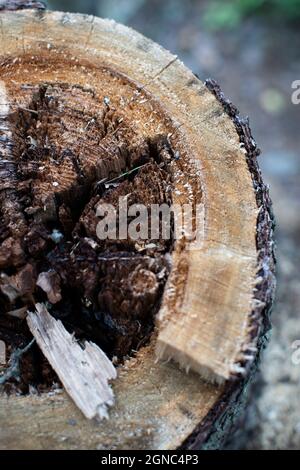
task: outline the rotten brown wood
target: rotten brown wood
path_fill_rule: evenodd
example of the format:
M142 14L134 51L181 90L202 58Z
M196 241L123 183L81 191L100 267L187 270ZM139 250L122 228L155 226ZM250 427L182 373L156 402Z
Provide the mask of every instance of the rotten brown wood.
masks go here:
M137 149L147 142L157 142L158 136L168 137L171 148L180 158L172 160L172 202L202 203L203 237L199 246L187 251L186 239L176 243L172 255L172 268L164 293L158 319L158 339L153 335L150 344L122 365L114 387L117 402L106 428L90 428L76 412L65 396L24 397L17 400L0 399L0 416L6 434L0 433L1 447L40 448L45 445L49 448L100 448L193 448L205 445L215 433L219 418L223 416L227 423L217 428L225 433L233 418L233 408L239 408L245 381L253 372L257 349L261 347L259 337L264 333L273 292L273 265L272 230L268 199L257 169L256 156L252 149L247 126L238 122L232 108L223 99L216 87L210 87L216 96L172 55L135 32L111 21L78 15L24 11L16 13L1 14L3 51L1 70L2 94L6 100L2 109L1 124L3 131L7 131L6 115L19 107L21 120L34 101L30 88L67 84L71 93L60 97L69 101L73 88L92 91L102 100L107 96L119 115L129 120ZM212 380L226 383L220 386L205 383L197 374L181 371L171 363L155 362L154 348L158 345L158 354L167 358L176 356L182 365L193 368ZM0 262L9 253L11 263L24 265L22 243L7 238ZM14 163L6 163L2 168L4 189L13 196L16 175ZM87 174L98 166L93 153L93 129L88 129L87 138L92 145L83 140L82 144L88 153ZM43 187L36 185L36 194L50 195L47 217L53 217L50 186L47 180ZM58 212L65 227L73 228L68 209L65 204ZM21 241L27 218L22 223L22 208L15 204L16 218L21 221L17 228ZM65 418L75 415L79 425L71 430L65 426ZM80 223L93 219L88 205ZM9 143L3 142L3 156L12 151ZM34 146L35 137L30 135L26 145ZM37 251L45 249L45 245L38 242ZM17 430L20 419L23 424L22 433ZM20 296L27 301L28 292ZM4 205L4 216L10 210ZM46 238L41 231L38 240ZM39 437L33 430L39 426ZM59 440L67 435L70 440Z
M148 340L168 274L167 254L172 246L172 240L139 240L102 241L97 238L96 229L98 222L97 205L108 203L117 206L119 199L126 199L128 206L137 202L145 205L166 203L171 200L173 150L166 136L158 133L148 136L130 122L131 113L125 105L121 106L112 98L108 105L105 95L100 99L91 88L82 85L48 84L17 85L17 76L11 87L1 84L2 103L3 153L6 157L2 162L2 190L0 197L3 217L0 223L1 244L0 251L0 265L3 270L0 281L4 314L14 312L21 301L27 308L34 304L34 299L47 300L52 304L51 313L66 322L79 336L99 342L111 356L116 356L121 360ZM16 274L8 275L12 267ZM7 99L13 96L13 102Z

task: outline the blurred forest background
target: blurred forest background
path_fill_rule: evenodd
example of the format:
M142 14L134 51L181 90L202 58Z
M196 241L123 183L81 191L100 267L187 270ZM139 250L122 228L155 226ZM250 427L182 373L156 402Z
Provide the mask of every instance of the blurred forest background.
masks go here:
M292 364L293 343L300 338L300 253L299 249L300 231L300 105L291 104L292 81L300 79L300 0L163 0L48 0L48 8L65 11L82 12L115 19L138 30L174 53L203 80L209 76L217 80L225 93L238 107L243 115L249 116L254 135L263 152L259 158L265 181L270 184L277 224L278 286L276 303L273 313L273 329L269 346L262 358L261 370L247 414L240 422L236 432L227 444L227 448L252 449L300 449L300 364Z

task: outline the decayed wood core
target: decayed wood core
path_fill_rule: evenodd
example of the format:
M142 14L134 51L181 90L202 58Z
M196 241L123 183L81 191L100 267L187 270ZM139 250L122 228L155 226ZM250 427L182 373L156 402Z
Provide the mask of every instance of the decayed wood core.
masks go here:
M33 308L36 301L47 301L49 311L54 317L62 320L70 332L74 332L77 338L95 341L112 358L117 362L137 350L149 340L166 281L171 267L169 254L173 246L173 240L133 240L129 239L100 241L96 235L97 218L96 210L99 203L109 203L117 207L120 199L126 198L128 207L133 203L172 205L174 177L181 190L176 190L177 202L199 203L202 198L198 180L186 177L186 163L182 163L176 141L176 130L167 117L160 113L151 97L118 74L106 68L94 69L87 65L36 59L24 56L19 60L9 61L2 65L0 141L2 159L0 163L1 192L0 247L0 309L0 339L5 341L9 354L17 347L22 349L30 340L30 334L23 319L28 308ZM21 359L21 382L16 384L13 377L5 386L7 390L16 389L25 393L32 384L43 390L57 379L35 345ZM185 275L184 264L181 271Z

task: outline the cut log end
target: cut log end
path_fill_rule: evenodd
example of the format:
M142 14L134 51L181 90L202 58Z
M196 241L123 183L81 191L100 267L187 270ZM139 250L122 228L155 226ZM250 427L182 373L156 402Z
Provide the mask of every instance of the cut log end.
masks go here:
M38 300L51 303L51 314L68 322L73 309L63 302L66 292L80 319L75 330L97 336L97 341L111 357L117 352L120 356L136 351L130 359L126 358L114 383L116 402L106 426L93 433L79 414L80 431L70 430L80 448L104 447L170 449L180 447L191 449L206 445L213 435L228 427L217 423L222 416L230 424L241 399L241 391L254 372L255 360L268 324L268 316L274 291L273 223L270 200L257 165L258 152L246 120L240 118L235 107L226 99L214 81L202 83L174 56L137 33L112 21L87 16L35 11L1 12L0 105L0 171L1 187L0 268L4 274L0 280L0 303L5 319L5 342L8 324L21 325L9 313L33 305ZM116 203L117 198L132 195L135 202L188 204L199 209L199 238L195 244L186 234L168 243L150 238L142 245L127 239L125 243L100 244L95 234L97 201ZM38 447L43 445L39 435L49 436L48 445L55 448L59 434L64 432L66 419L75 412L66 398L54 401L56 408L43 396L0 401L0 416L6 431L0 434L0 446L8 448L12 446ZM56 333L73 349L74 345L59 323L43 311L42 317L32 313L27 321L52 365L60 373L56 360L59 348L53 344ZM49 323L54 333L54 337L47 336L48 326L41 337L39 329ZM85 319L92 313L98 315L91 329ZM177 360L184 370L179 370L169 359ZM16 422L22 422L22 433L17 429ZM151 336L155 315L157 328ZM35 436L36 422L42 431ZM27 406L33 411L28 419Z

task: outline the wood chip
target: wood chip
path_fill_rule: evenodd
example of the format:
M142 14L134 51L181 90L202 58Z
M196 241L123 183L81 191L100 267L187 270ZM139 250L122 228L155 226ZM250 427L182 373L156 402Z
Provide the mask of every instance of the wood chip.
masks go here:
M6 315L17 318L23 320L26 318L27 314L27 308L26 306L18 309L10 310L12 311L5 312Z
M50 303L54 304L58 302L62 299L61 293L60 282L60 278L58 274L52 270L47 271L49 272L43 272L39 274L36 284L38 286L47 294L48 299Z
M28 312L27 322L31 332L35 338L43 353L59 377L67 392L84 415L89 419L96 418L108 418L108 414L107 407L114 405L114 395L108 381L117 377L116 370L112 363L98 346L90 342L85 342L84 349L77 343L74 337L66 331L61 321L54 319L49 313L43 304L36 304L36 312Z

